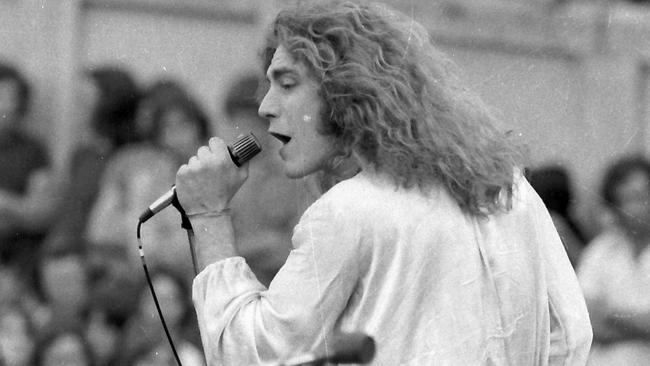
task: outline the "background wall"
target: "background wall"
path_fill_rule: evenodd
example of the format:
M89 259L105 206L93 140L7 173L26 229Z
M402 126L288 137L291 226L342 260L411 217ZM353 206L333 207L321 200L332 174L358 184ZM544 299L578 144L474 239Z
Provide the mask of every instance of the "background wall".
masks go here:
M420 8L415 8L402 1L402 9L419 15L421 22L428 26L434 39L465 71L468 82L500 115L505 128L521 133L529 145L533 165L557 163L567 167L573 178L578 199L577 211L589 224L597 210L599 182L604 170L613 159L630 152L648 152L649 133L648 62L650 58L650 14L647 7L612 1L557 2L553 1L512 2L504 1L477 2L465 1L420 3Z
M650 62L650 13L647 7L619 1L471 0L385 0L407 13L430 29L433 40L460 65L470 86L479 92L501 118L505 128L515 130L529 142L534 165L557 161L569 168L575 180L580 213L586 218L591 215L602 170L612 159L626 152L647 150L650 145L650 93L648 89ZM33 132L48 142L58 166L65 167L68 150L79 137L77 131L84 119L76 111L76 78L83 67L116 62L131 69L143 85L160 76L174 77L187 83L211 115L215 127L223 126L222 99L229 84L241 73L256 68L256 54L263 28L279 7L291 1L135 0L0 0L1 45L0 57L20 64L33 82L37 92L30 126Z

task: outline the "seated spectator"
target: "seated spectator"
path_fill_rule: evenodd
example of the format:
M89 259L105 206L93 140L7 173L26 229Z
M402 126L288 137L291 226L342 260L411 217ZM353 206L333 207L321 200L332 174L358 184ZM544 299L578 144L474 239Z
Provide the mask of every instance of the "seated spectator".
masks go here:
M531 185L537 192L549 211L558 232L573 266L577 265L581 252L585 245L585 236L577 221L574 218L572 210L571 212L574 197L568 172L561 165L539 167L532 170L529 174L528 178Z
M69 246L49 249L41 255L38 270L41 297L46 311L45 320L38 330L40 334L48 334L61 329L81 329L86 321L86 312L90 291L88 266L86 256L79 249Z
M206 143L210 135L209 121L199 105L179 83L168 80L161 80L149 88L144 94L139 107L137 124L144 135L148 136L147 140L123 150L110 159L108 166L102 177L99 197L89 216L89 225L86 234L89 241L95 245L122 245L130 263L130 273L134 276L142 277L142 270L137 250L136 225L141 212L173 185L176 171L202 145ZM180 216L174 209L168 209L157 214L142 227L143 247L150 267L161 265L171 266L185 274L189 283L194 275L187 235L180 227Z
M23 277L23 272L14 264L0 264L0 312L7 308L18 307L25 310L29 315L29 323L36 328L45 323L48 317L47 312L43 306L41 301L37 295L37 290L33 286L33 281Z
M132 276L129 272L129 260L123 246L117 245L112 246L108 245L100 246L92 245L89 250L87 261L90 268L90 290L88 304L85 315L84 333L94 356L94 366L116 366L122 352L121 343L127 321L136 312L142 276Z
M86 241L78 240L84 236L90 211L97 197L100 178L110 157L126 145L138 141L141 137L137 134L134 120L139 94L138 88L131 74L121 67L108 65L89 69L83 76L79 92L87 100L79 113L89 115L89 120L79 129L81 144L73 150L66 179L62 188L62 198L57 213L57 218L43 246L50 248L73 245L86 246Z
M7 366L30 366L35 353L36 333L27 310L18 303L13 303L10 305L0 308L0 365Z
M47 225L49 203L54 197L40 194L50 178L48 153L42 142L29 134L25 128L25 121L29 110L31 90L29 82L18 69L8 64L0 63L0 172L0 244L0 262L15 262L25 277L33 276L33 254L37 249Z
M193 307L191 301L190 288L186 280L171 268L160 266L151 271L151 280L168 329L171 335L180 360L184 366L200 366L205 364L203 353L200 347L199 332ZM122 353L126 360L133 360L138 355L141 362L147 358L156 365L166 365L168 360L173 360L170 346L167 340L151 293L147 283L143 282L137 297L139 304L134 316L129 319L121 348ZM153 358L159 351L158 358Z
M577 274L583 290L592 323L594 342L588 365L647 365L650 358L650 289L650 205L650 162L643 156L629 156L622 158L611 165L606 172L602 184L601 192L605 208L611 211L615 220L614 224L599 235L586 247L578 268Z
M92 366L92 354L87 342L82 333L75 329L63 328L49 334L40 340L37 346L35 358L33 366L59 366L63 365L70 366Z
M93 307L88 315L83 334L86 339L93 358L93 366L112 366L117 365L117 360L121 351L119 347L119 341L122 335L122 328L109 316L109 312L105 311L102 307Z

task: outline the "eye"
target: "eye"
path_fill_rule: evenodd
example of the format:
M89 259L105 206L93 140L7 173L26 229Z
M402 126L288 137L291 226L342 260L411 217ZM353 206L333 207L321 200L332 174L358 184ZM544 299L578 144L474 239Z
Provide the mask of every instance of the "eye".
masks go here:
M295 85L295 83L291 82L285 82L280 84L282 89L287 90L288 90L292 89Z
M291 89L297 84L295 80L291 78L284 78L279 81L279 83L280 87L285 90L289 90Z

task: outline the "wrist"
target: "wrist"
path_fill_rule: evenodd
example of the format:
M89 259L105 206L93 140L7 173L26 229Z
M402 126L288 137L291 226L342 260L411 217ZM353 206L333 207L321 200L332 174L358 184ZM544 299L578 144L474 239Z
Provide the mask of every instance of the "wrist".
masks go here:
M200 211L186 212L186 216L191 219L194 218L215 218L225 216L230 216L231 211L230 208L226 207L227 208L220 209Z
M234 231L229 209L225 210L195 213L190 218L191 223L195 237L195 250L199 272L203 270L206 266L219 260L237 255L234 238Z
M186 213L187 218L190 220L191 224L194 229L195 233L201 232L202 234L215 235L222 231L224 227L232 226L231 210L227 207L226 209L218 210L202 211Z

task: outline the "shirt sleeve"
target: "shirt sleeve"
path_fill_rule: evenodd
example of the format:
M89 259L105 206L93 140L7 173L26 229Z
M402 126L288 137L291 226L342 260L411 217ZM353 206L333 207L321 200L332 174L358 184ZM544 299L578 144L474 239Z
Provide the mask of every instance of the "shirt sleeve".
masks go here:
M195 278L193 286L193 297L208 365L249 365L275 361L309 352L320 354L327 353L328 337L332 332L359 280L360 228L345 213L339 214L327 204L317 201L307 211L295 229L292 240L294 247L285 263L267 289L259 283L242 257L233 257L211 264Z
M550 216L540 199L536 197L533 201L535 216L535 220L537 224L536 235L540 244L540 250L546 281L549 311L550 333L549 365L585 365L588 356L592 338L592 331L586 306L583 295L572 266ZM532 188L527 193L533 195Z

